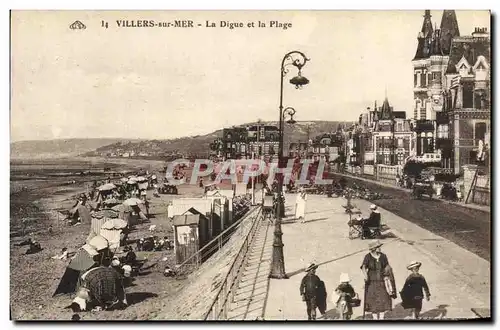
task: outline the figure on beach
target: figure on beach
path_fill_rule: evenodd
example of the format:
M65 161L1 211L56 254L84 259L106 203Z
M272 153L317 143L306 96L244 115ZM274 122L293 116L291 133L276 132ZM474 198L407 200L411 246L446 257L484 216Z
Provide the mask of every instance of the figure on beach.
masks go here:
M431 296L428 285L424 276L419 273L421 262L413 261L406 267L411 273L407 278L400 294L402 299L402 304L403 308L408 309L412 309L413 319L419 319L422 308L422 302L424 298L424 293L427 301L429 301Z
M296 198L295 218L301 221L301 223L305 223L305 211L307 198L307 194L303 187L301 187Z
M381 246L384 245L377 240L369 244L369 253L365 255L361 268L364 276L365 282L364 313L367 312L371 313L374 320L383 320L386 312L392 310L392 304L391 297L396 299L395 281L387 256L381 252Z
M315 263L311 263L305 270L306 274L303 278L301 282L300 288L300 292L302 299L306 304L306 308L308 317L308 320L316 320L316 308L318 307L317 302L318 296L318 292L322 286L320 278L316 274L316 270L318 267Z

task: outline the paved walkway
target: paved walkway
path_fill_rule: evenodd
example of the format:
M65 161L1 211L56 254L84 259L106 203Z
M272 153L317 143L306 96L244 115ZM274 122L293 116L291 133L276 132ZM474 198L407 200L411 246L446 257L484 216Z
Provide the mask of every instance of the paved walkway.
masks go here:
M359 176L344 173L334 172L334 174L352 178L368 182L382 186L400 190L403 191L411 191L408 189L404 188L394 185L374 180ZM446 203L466 208L474 209L486 212L491 213L491 207L489 206L474 204L467 204L459 202L455 202L437 198L432 198L445 203Z
M300 281L305 274L303 270L307 263L314 262L320 265L317 274L325 282L329 297L337 285L340 273L348 272L351 278L351 283L362 299L364 289L363 276L359 268L370 240L349 240L348 235L347 217L342 207L345 203L345 199L313 195L309 195L306 211L306 224L288 223L283 225L283 235L286 270L289 275L287 280L270 279L269 296L264 316L265 320L307 320L305 305L299 294ZM490 267L488 262L448 241L388 212L381 210L382 220L390 229L383 232L385 238L380 240L385 244L382 248L395 272L397 290L399 291L409 273L406 269L407 264L414 259L422 262L421 272L426 278L431 290L431 301L423 303L422 317L435 319L446 318L474 318L478 317L471 309L489 309ZM386 314L387 319L407 319L410 314L402 308L399 297L393 301L393 311ZM327 319L339 318L332 303L328 297ZM368 214L368 202L356 200L355 205ZM361 319L363 311L361 307L354 309L353 319ZM286 199L290 202L295 201L295 195L290 194Z
M229 320L255 320L262 317L264 310L267 297L269 282L268 277L270 272L271 256L272 258L273 227L269 226L267 221L264 221L259 230L252 245L247 265L243 271L242 277L227 316Z

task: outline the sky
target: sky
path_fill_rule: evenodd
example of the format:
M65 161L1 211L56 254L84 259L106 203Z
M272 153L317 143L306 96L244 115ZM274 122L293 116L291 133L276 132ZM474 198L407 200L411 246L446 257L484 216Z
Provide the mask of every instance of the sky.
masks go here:
M412 114L413 96L413 77L411 61L416 51L418 33L422 25L424 11L228 11L224 12L210 11L121 11L13 11L11 22L11 141L71 138L126 138L165 139L191 135L206 134L223 127L261 120L277 120L280 91L280 65L284 55L291 50L300 50L310 58L301 73L311 81L304 89L297 90L288 81L298 73L292 68L285 78L284 107L291 106L297 110L295 119L301 121L318 120L353 121L377 100L380 105L386 94L394 109ZM461 35L469 35L477 27L490 27L490 16L488 11L456 11ZM116 20L154 20L158 22L171 22L175 20L194 20L195 28L118 27ZM220 21L241 22L245 27L232 29L220 27ZM86 30L71 30L68 25L78 19L86 25ZM439 27L442 11L432 10L432 22ZM269 27L270 21L293 24L287 29ZM206 21L216 23L216 28L206 27ZM257 27L259 21L267 23L265 28ZM108 23L108 28L102 28L102 20ZM248 22L254 22L255 28L247 27Z

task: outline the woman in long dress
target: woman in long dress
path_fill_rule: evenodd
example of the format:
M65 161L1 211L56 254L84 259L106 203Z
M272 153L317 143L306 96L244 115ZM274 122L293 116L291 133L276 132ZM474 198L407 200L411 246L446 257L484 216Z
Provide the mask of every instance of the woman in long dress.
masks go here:
M395 281L386 255L382 253L380 248L383 244L378 241L370 243L369 248L370 252L365 256L361 267L365 280L365 312L371 313L374 320L383 320L386 312L392 310L392 302L391 297L395 297ZM387 286L385 280L388 276L389 282ZM388 287L390 287L390 294L388 291Z
M306 192L301 188L300 187L296 200L295 218L301 220L301 223L305 223L305 211L307 196Z

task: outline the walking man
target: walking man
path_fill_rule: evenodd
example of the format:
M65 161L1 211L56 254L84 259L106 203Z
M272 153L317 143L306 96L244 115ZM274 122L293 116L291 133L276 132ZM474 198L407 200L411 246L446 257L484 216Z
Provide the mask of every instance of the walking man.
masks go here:
M317 264L311 263L305 270L306 274L303 278L301 282L300 289L300 293L302 297L302 300L306 302L306 306L307 310L308 320L316 320L317 296L318 290L321 286L321 280L316 274Z

